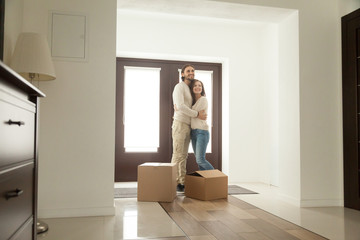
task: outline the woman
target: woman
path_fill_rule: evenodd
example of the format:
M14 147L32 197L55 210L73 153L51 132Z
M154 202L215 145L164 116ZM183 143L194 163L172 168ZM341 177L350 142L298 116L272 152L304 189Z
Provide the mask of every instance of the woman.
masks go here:
M206 153L206 149L209 141L209 130L208 132L209 127L206 120L202 120L198 118L191 118L191 137L192 145L196 159L198 165L200 170L210 170L215 168L207 161L205 157ZM208 102L206 97L204 88L203 84L200 80L194 79L191 84L190 87L193 100L193 104L192 109L198 111L205 110L206 114L208 109Z

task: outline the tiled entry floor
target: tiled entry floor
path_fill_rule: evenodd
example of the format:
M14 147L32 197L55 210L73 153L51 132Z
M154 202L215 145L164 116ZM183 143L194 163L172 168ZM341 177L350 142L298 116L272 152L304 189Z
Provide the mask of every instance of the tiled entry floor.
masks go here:
M43 219L49 226L49 231L43 234L38 235L38 240L109 240L132 239L154 239L158 238L163 239L169 236L173 240L187 239L184 233L168 215L157 202L139 202L134 198L129 199L115 199L116 216L92 217L67 218ZM179 238L172 238L174 237L181 237Z

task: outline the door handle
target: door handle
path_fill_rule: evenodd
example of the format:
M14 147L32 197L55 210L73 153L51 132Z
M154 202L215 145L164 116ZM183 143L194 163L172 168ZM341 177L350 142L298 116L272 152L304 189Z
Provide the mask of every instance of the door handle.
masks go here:
M18 197L22 194L23 194L24 191L21 189L17 188L13 191L10 191L5 194L5 197L7 200L11 198Z
M25 125L25 122L21 121L12 121L10 118L6 123L10 125L19 125L17 126Z

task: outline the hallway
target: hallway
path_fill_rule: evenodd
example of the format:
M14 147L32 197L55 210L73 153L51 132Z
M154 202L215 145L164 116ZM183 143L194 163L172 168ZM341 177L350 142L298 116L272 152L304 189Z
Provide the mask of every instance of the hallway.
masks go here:
M340 207L318 208L299 208L281 201L277 199L277 189L264 184L237 184L244 187L257 192L260 194L248 194L229 196L228 200L200 201L179 196L173 203L137 202L136 198L126 198L115 199L116 211L116 216L70 218L44 219L50 226L49 232L39 235L38 239L49 240L65 239L70 240L108 240L131 239L170 239L175 240L190 239L195 240L218 239L284 239L288 240L305 239L310 239L358 240L360 235L360 212ZM133 187L137 183L117 183L116 187Z

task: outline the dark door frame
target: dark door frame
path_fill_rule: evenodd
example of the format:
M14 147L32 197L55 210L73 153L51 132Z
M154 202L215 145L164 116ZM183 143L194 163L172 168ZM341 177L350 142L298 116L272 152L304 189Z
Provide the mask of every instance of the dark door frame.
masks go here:
M0 60L3 60L4 48L4 33L5 15L5 0L0 0Z
M360 210L360 134L360 9L359 9L341 18L342 34L342 80L343 114L343 146L344 195L344 206L355 209Z

